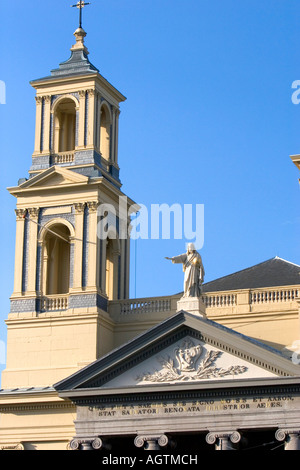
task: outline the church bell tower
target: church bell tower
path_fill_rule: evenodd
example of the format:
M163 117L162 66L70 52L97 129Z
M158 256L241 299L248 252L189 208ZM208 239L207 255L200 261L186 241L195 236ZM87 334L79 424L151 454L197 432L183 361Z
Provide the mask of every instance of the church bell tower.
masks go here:
M36 92L36 121L34 150L28 178L19 179L18 186L9 188L10 193L17 199L16 218L16 241L14 291L11 297L11 310L7 320L8 336L7 367L2 376L2 388L50 385L110 351L113 346L113 323L108 313L108 302L129 298L129 268L130 246L128 237L120 237L120 198L126 201L126 215L133 202L122 193L119 175L118 154L119 106L126 98L102 76L97 68L90 63L85 42L86 33L80 24L74 34L76 41L71 50L71 57L45 77L30 82ZM104 204L114 208L116 224L114 236L99 237L98 227L100 218L99 207ZM126 216L126 234L130 219Z

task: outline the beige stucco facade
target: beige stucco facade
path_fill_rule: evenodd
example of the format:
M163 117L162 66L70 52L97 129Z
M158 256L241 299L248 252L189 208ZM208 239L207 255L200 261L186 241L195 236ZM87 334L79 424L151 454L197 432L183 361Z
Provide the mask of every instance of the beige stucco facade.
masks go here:
M75 434L74 422L77 408L71 403L63 400L52 390L45 394L41 390L76 372L117 347L125 343L175 314L179 296L163 298L139 299L109 302L108 312L82 310L76 311L47 312L37 315L10 314L7 321L8 335L7 367L2 376L2 389L17 390L1 397L0 406L0 446L14 446L20 443L27 449L66 449ZM299 313L297 297L275 302L252 306L244 300L250 298L250 291L215 292L203 297L204 304L213 297L215 302L227 296L235 296L244 301L241 305L227 306L206 306L206 313L208 318L243 334L262 341L281 350L290 347L286 352L287 356L293 351L293 345L299 338ZM284 287L284 292L298 292L299 286ZM27 390L31 387L40 389L22 394L22 389Z
M87 73L58 75L31 83L36 90L36 133L30 178L9 190L16 199L16 239L14 288L11 298L12 309L7 318L7 365L2 377L0 400L0 448L49 450L67 449L75 433L76 406L68 400L60 398L52 385L73 374L112 351L176 314L181 295L155 298L129 299L129 272L130 244L128 239L100 240L97 234L100 219L98 205L111 204L119 221L125 217L120 213L120 197L124 197L118 177L118 144L119 104L126 99L95 70ZM291 355L300 339L299 296L300 284L251 289L238 289L203 293L201 299L201 312L206 318L285 352L287 356ZM77 29L75 46L71 49L72 53L87 52L83 41L85 33ZM54 282L52 272L65 274L60 281ZM126 198L126 214L135 201ZM69 260L69 271L64 271L66 262L62 263L62 259ZM127 214L125 224L127 231L130 219Z

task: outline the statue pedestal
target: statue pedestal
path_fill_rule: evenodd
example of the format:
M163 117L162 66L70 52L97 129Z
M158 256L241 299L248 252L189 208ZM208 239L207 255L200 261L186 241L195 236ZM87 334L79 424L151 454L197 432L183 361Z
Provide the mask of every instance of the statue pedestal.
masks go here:
M206 317L205 308L205 306L201 299L202 298L194 297L182 297L177 303L177 312L181 311L181 310L197 315L197 316Z

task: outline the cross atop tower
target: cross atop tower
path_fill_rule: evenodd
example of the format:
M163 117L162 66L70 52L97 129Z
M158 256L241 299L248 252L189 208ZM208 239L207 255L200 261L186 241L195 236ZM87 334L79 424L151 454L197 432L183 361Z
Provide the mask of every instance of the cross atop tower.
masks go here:
M89 5L92 3L87 3L83 0L79 0L77 3L77 4L71 6L71 7L75 7L79 9L79 28L82 28L82 10L84 7L85 6Z

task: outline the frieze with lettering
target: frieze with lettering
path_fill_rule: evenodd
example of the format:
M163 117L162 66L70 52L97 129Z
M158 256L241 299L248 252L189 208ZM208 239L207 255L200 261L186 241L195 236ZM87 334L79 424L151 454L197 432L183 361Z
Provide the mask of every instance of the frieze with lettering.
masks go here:
M288 409L300 407L300 397L291 395L287 396L273 396L265 397L216 399L212 399L168 402L169 401L136 404L116 405L94 405L80 408L84 413L87 420L99 419L103 420L110 419L119 419L131 417L164 416L184 415L185 416L201 414L206 414L219 412L224 413L237 413L251 411L262 411L288 408Z

